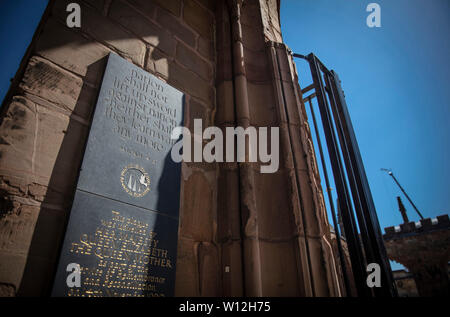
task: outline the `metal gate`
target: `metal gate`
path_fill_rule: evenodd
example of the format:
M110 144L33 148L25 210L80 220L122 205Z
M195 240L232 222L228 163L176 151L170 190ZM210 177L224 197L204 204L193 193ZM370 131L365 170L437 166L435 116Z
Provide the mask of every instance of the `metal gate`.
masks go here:
M309 105L322 167L322 171L327 189L328 200L333 222L344 280L347 295L354 295L363 297L382 296L387 297L396 296L396 290L385 248L379 223L356 138L350 118L338 75L333 70L329 71L317 57L312 53L307 56L293 53L294 57L305 59L309 64L311 72L313 83L301 91L303 95L311 93L302 100ZM351 269L346 265L341 243L341 234L336 215L336 210L331 191L330 182L319 132L319 128L312 101L316 97L326 144L337 196L337 205L343 224L346 241L350 257ZM380 266L381 280L381 286L370 288L367 284L367 266L371 263L376 263ZM351 290L350 282L351 277L356 288Z

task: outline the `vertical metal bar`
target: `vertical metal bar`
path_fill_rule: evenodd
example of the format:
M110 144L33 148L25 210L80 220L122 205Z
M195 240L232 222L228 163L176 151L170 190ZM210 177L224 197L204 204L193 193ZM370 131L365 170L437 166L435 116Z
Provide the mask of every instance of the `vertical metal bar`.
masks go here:
M308 101L313 121L320 157L325 181L327 189L327 195L329 202L331 210L333 223L335 229L339 258L342 270L344 281L344 286L346 295L348 296L351 294L350 285L348 278L348 272L345 262L344 255L341 242L341 236L339 231L338 222L336 218L336 214L333 200L331 192L331 187L329 181L325 160L316 119L311 99L309 96Z
M347 242L350 254L350 258L354 275L358 296L370 296L371 294L366 285L366 272L357 230L350 201L348 189L346 186L344 173L339 153L337 140L335 136L323 85L319 66L316 58L313 54L309 54L308 59L314 83L326 139L336 187L339 199L339 207L341 211L344 224L344 229L346 233Z
M343 93L338 75L334 71L330 71L334 80L331 81L331 87L336 97L336 108L339 119L341 123L343 137L347 145L347 149L350 163L354 172L354 178L361 203L363 216L365 220L369 243L374 254L372 255L375 262L379 264L381 269L381 278L382 284L380 288L374 288L376 295L385 296L396 296L396 291L383 240L381 231L367 178L359 149Z

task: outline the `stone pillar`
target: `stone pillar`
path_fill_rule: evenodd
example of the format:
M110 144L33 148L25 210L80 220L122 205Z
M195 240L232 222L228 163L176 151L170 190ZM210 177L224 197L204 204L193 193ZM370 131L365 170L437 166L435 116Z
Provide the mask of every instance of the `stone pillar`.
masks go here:
M242 125L247 119L252 127L280 127L280 168L275 174L260 174L259 164L237 165L219 164L220 175L227 183L225 192L219 192L219 196L230 194L232 184L237 187L232 201L223 200L227 204L218 206L218 219L227 220L218 223L226 256L223 260L223 284L239 285L229 272L236 272L244 275L243 294L254 294L255 287L260 287L262 296L336 296L340 295L328 224L311 137L294 63L286 47L282 42L279 20L279 7L277 1L230 1L217 7L217 57L218 63L216 124L223 127ZM252 182L241 181L249 165L253 170ZM260 273L250 270L252 276L248 277L245 267L249 264L259 266ZM244 113L238 104L242 102L243 95L248 102L248 110ZM250 191L256 205L248 205L245 191ZM231 253L231 246L238 242L235 251ZM246 240L251 241L251 245L245 244ZM241 294L237 292L225 295Z

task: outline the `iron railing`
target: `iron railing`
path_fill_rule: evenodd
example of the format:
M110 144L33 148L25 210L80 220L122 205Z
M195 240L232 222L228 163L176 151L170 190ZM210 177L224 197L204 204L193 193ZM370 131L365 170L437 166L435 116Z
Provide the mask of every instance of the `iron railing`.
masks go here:
M353 295L365 297L380 296L396 296L396 290L383 241L382 234L358 145L349 114L345 98L338 75L333 70L329 71L317 57L312 53L307 56L296 54L292 56L304 59L308 62L311 72L313 83L302 90L302 94L311 93L302 100L309 104L322 166L322 171L327 189L327 194L335 232L346 292L348 296ZM324 155L319 133L319 126L316 118L312 101L316 97L328 152L328 156L336 189L338 209L341 214L351 265L351 270L346 264L341 242L341 233L337 222L335 209ZM367 286L367 267L368 263L377 263L380 267L381 286L372 288ZM355 289L350 288L350 279L354 281Z

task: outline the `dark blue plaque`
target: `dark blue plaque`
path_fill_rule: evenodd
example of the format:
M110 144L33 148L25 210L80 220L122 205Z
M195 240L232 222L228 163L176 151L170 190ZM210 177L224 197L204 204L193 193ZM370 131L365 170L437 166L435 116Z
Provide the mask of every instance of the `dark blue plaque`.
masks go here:
M173 128L182 125L184 106L184 94L115 54L110 53L94 115L89 137L78 181L77 188L53 288L53 296L173 296L177 245L181 166L171 160L170 151L176 141L170 138ZM81 272L81 287L69 287L65 280L70 273L65 270L70 263L80 264Z

